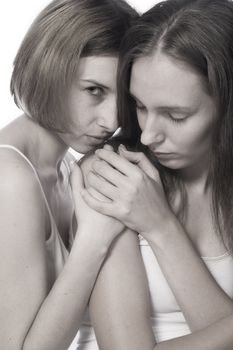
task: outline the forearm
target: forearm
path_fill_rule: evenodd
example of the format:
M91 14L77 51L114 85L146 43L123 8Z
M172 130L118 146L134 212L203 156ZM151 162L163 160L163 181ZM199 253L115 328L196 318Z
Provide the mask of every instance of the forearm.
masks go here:
M137 350L148 349L152 349L155 343L154 337L150 322L150 309L151 309L148 284L140 252L137 235L133 232L128 230L114 242L114 243L102 267L95 285L90 301L90 312L91 318L95 331L99 347L102 350L139 349Z
M206 267L204 263L197 253L188 237L180 224L176 221L170 221L162 232L155 232L149 243L172 290L179 304L192 331L199 330L229 315L233 312L233 302L218 285Z
M23 350L56 350L64 350L69 346L79 327L93 287L98 273L106 255L108 246L110 242L106 242L106 247L97 249L99 247L89 244L86 239L83 243L81 234L80 239L75 242L76 248L72 250L63 270L54 284L53 287L41 306L28 333L24 343Z
M233 346L233 315L231 315L213 324L202 330L192 334L167 341L161 343L155 346L152 350L215 350L232 350Z

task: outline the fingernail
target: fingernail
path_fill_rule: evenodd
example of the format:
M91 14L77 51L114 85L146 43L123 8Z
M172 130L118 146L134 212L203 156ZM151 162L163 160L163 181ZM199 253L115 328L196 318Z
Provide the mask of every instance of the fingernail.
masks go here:
M105 144L103 148L106 150L112 150L112 146L108 144Z
M122 144L119 146L120 150L125 151L127 151L126 147Z

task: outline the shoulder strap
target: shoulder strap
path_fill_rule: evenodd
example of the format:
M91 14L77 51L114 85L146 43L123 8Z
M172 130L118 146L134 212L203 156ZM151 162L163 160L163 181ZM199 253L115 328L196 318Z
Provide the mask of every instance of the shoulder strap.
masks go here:
M39 177L37 172L35 168L29 159L16 147L12 145L5 144L1 144L0 147L1 148L9 149L19 154L29 165L32 169L35 175L41 189L42 194L44 198L46 204L50 217L53 221L53 218L48 202L43 188Z

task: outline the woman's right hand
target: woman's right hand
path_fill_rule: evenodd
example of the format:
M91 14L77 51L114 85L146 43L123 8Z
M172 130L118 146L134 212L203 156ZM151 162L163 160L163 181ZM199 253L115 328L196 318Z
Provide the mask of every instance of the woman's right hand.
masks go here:
M82 162L81 166L75 164L71 175L71 184L74 203L75 214L78 226L77 237L84 236L83 239L96 244L99 248L100 245L109 246L112 242L124 229L124 224L118 220L112 217L99 213L93 209L88 206L83 199L81 193L85 186L88 190L88 183L86 177L88 170L92 166L95 156L91 156ZM100 194L91 189L90 188L91 194L100 200L104 199L106 202L106 197L100 197Z
M130 152L126 150L123 151L121 146L118 154L110 150L103 149L96 151L97 161L93 161L93 165L88 174L88 180L92 189L111 200L108 202L99 200L90 194L90 191L84 190L82 196L87 204L95 210L105 215L112 216L123 223L129 228L139 233L148 241L153 241L157 237L162 236L162 240L165 233L170 231L170 226L176 219L167 201L158 171L151 163L144 154L140 153Z

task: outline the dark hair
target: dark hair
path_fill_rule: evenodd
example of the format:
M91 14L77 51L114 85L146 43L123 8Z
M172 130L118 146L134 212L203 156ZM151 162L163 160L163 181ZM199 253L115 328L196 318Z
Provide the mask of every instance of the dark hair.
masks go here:
M32 24L22 43L14 62L14 68L11 81L11 91L18 106L29 116L43 126L52 130L63 132L69 129L69 120L65 119L66 109L66 95L75 76L80 57L95 55L118 55L121 41L126 31L138 13L123 0L55 0L48 5L39 15Z
M156 5L142 16L134 27L130 29L122 44L118 85L119 119L122 129L122 137L134 145L139 145L140 133L138 123L135 123L136 113L133 102L128 95L130 75L133 62L140 57L152 55L157 50L176 59L184 62L194 69L203 79L203 86L216 102L218 117L213 143L213 159L209 177L213 187L212 203L216 227L216 231L220 234L226 244L233 249L233 237L232 233L233 223L233 88L233 2L226 0L167 0ZM185 201L185 192L175 172L160 165L159 169L168 199L171 203L175 187L183 191L183 197ZM147 148L143 147L144 151L149 154Z

